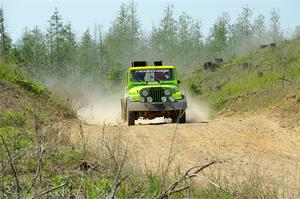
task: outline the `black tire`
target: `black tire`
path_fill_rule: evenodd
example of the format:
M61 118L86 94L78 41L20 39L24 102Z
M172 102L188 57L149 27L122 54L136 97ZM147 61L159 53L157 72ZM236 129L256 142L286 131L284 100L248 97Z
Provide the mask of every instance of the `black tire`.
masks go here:
M176 111L172 117L172 123L186 123L186 113L184 110L184 114L182 111ZM181 116L179 119L178 117L181 115Z
M185 111L179 119L179 123L186 123L186 113Z
M172 117L172 123L177 123L178 122L178 118L176 114L176 112Z
M135 112L133 111L127 111L127 125L130 126L135 125Z
M178 121L178 120L177 116L172 116L171 120L172 118L172 123L177 123Z

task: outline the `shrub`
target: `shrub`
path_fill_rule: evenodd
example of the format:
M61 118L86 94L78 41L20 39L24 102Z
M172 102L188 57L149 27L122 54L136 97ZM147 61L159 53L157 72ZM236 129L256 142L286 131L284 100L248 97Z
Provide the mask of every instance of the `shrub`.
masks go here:
M39 84L37 83L33 83L26 80L17 80L16 83L22 88L30 92L36 94L34 95L49 97L49 93L46 88L45 88Z
M218 98L214 104L215 109L217 110L221 110L224 106L226 103L228 101L223 98L219 98L219 100Z
M198 95L202 94L201 87L200 85L198 86L192 82L190 82L189 87L191 90L193 92Z

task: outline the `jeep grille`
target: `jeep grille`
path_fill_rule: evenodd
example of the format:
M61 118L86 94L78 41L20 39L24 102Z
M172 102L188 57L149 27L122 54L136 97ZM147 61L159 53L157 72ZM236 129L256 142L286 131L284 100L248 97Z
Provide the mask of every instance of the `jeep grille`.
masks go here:
M163 93L164 93L162 88L150 88L149 91L149 96L153 98L153 102L161 102L161 97L162 99Z

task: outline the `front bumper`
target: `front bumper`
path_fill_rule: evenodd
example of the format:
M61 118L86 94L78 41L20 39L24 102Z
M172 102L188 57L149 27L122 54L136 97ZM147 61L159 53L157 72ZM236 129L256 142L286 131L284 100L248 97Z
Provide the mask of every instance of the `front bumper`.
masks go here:
M152 103L144 102L146 103L136 102L128 102L127 105L127 110L130 111L166 111L179 110L183 110L187 109L187 102L186 98L181 99L183 100L177 100L173 102L168 101L164 103L160 102Z

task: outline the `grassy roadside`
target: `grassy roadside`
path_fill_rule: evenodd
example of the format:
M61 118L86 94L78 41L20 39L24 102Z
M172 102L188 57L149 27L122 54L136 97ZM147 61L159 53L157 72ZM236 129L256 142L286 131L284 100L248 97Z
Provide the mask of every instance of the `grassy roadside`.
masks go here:
M0 71L0 152L1 167L0 180L0 198L26 198L31 197L59 183L58 181L64 179L62 173L70 168L75 164L79 152L84 158L85 154L74 150L71 160L75 160L69 164L66 159L62 161L59 157L64 157L60 154L70 154L68 146L60 146L56 140L54 134L50 137L43 128L49 126L58 121L67 121L76 119L76 114L62 102L54 98L42 85L26 80L21 69L14 65L8 64L0 64Z
M233 57L224 63L215 71L203 71L202 67L195 68L195 72L188 80L189 88L195 93L201 96L202 99L210 102L217 112L223 109L229 109L236 112L246 112L257 111L282 104L281 111L289 107L290 110L300 108L292 105L300 98L300 38L288 41L283 41L274 48L268 47L256 50L246 56ZM286 97L297 95L290 103L283 103Z

